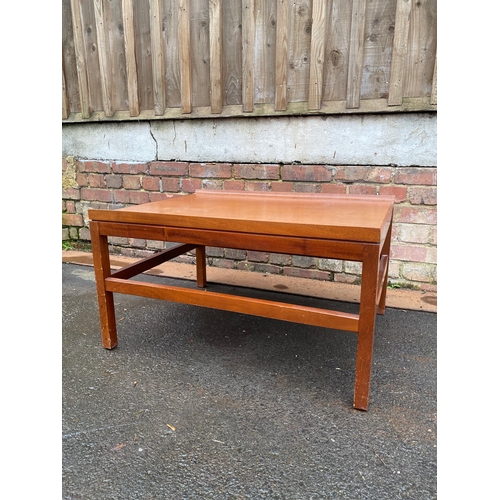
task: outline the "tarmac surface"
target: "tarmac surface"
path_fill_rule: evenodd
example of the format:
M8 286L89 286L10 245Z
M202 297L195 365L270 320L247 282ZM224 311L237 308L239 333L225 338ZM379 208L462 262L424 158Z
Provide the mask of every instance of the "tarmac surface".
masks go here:
M102 349L93 268L78 264L62 263L62 496L63 500L208 499L407 499L424 500L437 498L436 442L437 344L436 312L389 307L385 315L377 317L369 411L363 412L352 409L357 335L352 333L126 295L115 295L115 307L118 324L118 346L111 351ZM357 304L255 289L209 283L212 290L300 302L307 305L357 312ZM147 280L195 286L193 281L154 276L140 277Z

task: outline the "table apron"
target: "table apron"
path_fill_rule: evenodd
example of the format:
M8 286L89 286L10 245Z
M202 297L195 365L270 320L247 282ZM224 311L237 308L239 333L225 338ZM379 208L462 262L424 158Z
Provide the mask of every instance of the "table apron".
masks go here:
M162 226L158 226L138 224L131 224L107 222L96 222L98 227L99 234L103 236L110 236L130 238L145 239L166 241L165 232L165 228Z
M279 236L260 234L185 228L118 223L98 222L99 232L102 236L109 236L144 239L185 243L203 246L270 252L276 253L355 261L361 262L363 258L363 249L367 244L372 245L374 243L367 243L299 237Z

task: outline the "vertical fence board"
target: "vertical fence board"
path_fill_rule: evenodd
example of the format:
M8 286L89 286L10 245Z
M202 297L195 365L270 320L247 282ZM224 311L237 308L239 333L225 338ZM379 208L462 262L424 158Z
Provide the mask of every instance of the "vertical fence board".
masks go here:
M127 79L125 55L124 34L124 26L122 12L122 0L115 0L103 2L104 10L105 23L108 28L108 44L109 42L108 54L110 65L110 78L112 107L114 111L122 111L128 109L127 100Z
M434 69L432 86L430 103L433 105L437 105L437 52L436 52Z
M323 76L324 64L326 25L326 0L313 0L312 19L311 50L311 55L308 99L308 110L318 110L321 108L323 87Z
M221 0L210 0L209 5L209 11L210 27L209 31L210 41L210 104L212 113L222 113L222 20L222 10Z
M69 116L70 111L69 102L66 85L66 81L64 73L64 68L62 71L62 118L66 120Z
M422 69L421 73L424 83L418 95L432 95L432 93L434 78L437 72L436 62L437 60L437 0L428 0L425 4L424 18L423 22L425 26L425 43L420 53Z
M365 41L360 96L361 99L374 99L387 98L389 93L389 86L394 28L395 20L396 0L387 0L384 2L367 2L365 21Z
M80 106L80 111L83 118L89 118L91 113L90 96L90 92L88 80L87 64L87 60L84 41L82 17L79 0L71 0L72 19L73 25L74 40L77 72L79 88Z
M307 101L307 94L309 81L311 41L312 19L311 7L310 4L312 0L304 0L291 2L289 15L290 19L289 26L288 49L287 92L287 98L288 102L303 102Z
M275 87L275 77L276 35L276 0L255 0L255 43L254 90L254 103L270 103L274 102Z
M389 91L388 106L401 105L403 97L403 92L405 69L405 65L408 48L408 39L411 11L411 0L397 0L393 45Z
M84 43L84 50L86 58L88 83L89 87L90 105L92 110L104 110L103 104L99 58L97 46L98 42L97 37L97 30L95 20L93 1L91 0L84 1L80 0L82 25L83 25Z
M289 9L288 0L277 0L277 9L276 13L277 17L276 42L276 67L275 72L276 76L275 80L276 84L275 95L275 110L286 110L287 104L287 79L288 57L288 30L289 32L288 15Z
M191 61L190 54L190 4L189 0L180 0L179 11L179 27L180 62L181 84L181 109L182 113L191 113L192 103Z
M70 0L63 0L62 5L62 56L63 72L65 81L69 112L80 112L80 102L78 84L78 80L73 29L71 4Z
M327 13L327 36L325 42L324 94L323 101L342 101L346 100L347 90L347 69L349 58L349 46L351 25L352 7L352 0L337 0L330 3Z
M112 103L111 90L111 73L109 53L108 27L105 18L103 4L103 0L94 0L94 12L97 36L97 48L99 63L102 98L105 116L109 117L114 114Z
M222 11L223 21L222 37L223 37L222 49L223 57L223 105L237 105L242 103L242 2L224 2Z
M191 1L190 8L190 44L191 66L192 78L191 82L192 86L192 105L196 107L201 106L210 106L210 48L209 25L209 0L201 0Z
M160 0L150 0L150 17L151 39L152 72L153 74L153 98L155 115L162 116L165 111L166 99L164 49L162 34L163 17L162 14Z
M122 11L124 36L125 58L127 77L127 85L128 103L130 115L134 117L139 115L140 111L138 92L138 82L136 61L135 38L133 4L133 0L122 0Z
M359 108L360 102L360 95L362 71L362 65L364 45L365 18L366 0L354 0L352 12L350 38L350 44L348 68L347 94L346 103L346 108Z
M179 0L163 0L162 6L164 21L164 28L163 39L165 47L166 61L165 75L166 81L166 100L169 108L177 107L181 107L181 86L180 63L179 34L178 36L179 24Z
M138 84L139 104L142 110L154 110L152 71L151 48L150 25L149 2L146 0L137 1L133 0L133 11L136 61Z
M434 60L436 49L436 0L412 0L412 7L409 31L408 53L406 60L405 75L406 73L403 97L415 97L423 95L430 95L432 87L432 81L434 69Z
M254 71L255 55L254 51L255 43L255 0L242 0L243 4L242 13L242 62L243 66L242 89L242 112L252 112L254 103Z

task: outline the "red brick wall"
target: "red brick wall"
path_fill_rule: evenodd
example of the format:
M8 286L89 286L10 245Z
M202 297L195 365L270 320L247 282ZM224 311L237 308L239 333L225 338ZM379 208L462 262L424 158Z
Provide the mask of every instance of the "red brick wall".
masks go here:
M103 161L79 161L70 157L63 159L63 224L62 239L78 243L88 243L90 239L87 215L89 208L116 208L124 205L144 203L187 194L199 189L303 192L394 195L396 199L389 280L394 284L432 290L436 288L436 222L437 217L436 168L376 166L334 166L320 165L201 163L158 161L146 163L132 163ZM313 278L323 280L356 283L360 280L360 264L356 263L228 249L207 248L208 263L214 266ZM113 252L136 256L147 255L164 247L165 243L121 238L110 238ZM176 259L193 262L190 255Z

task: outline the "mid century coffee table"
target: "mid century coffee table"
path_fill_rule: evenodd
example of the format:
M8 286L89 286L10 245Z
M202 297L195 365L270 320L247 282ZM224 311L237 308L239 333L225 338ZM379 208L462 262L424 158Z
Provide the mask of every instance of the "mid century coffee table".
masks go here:
M337 195L304 193L270 193L215 191L201 190L189 195L113 210L89 210L91 236L103 347L111 349L118 345L113 293L121 293L166 300L358 333L354 400L354 409L368 410L375 322L376 314L384 314L385 306L394 197ZM207 290L205 246L357 261L362 263L362 278L359 314L355 314L219 293ZM198 289L190 289L165 284L149 283L128 279L189 251L195 251ZM177 242L175 246L111 273L108 244L108 236Z

